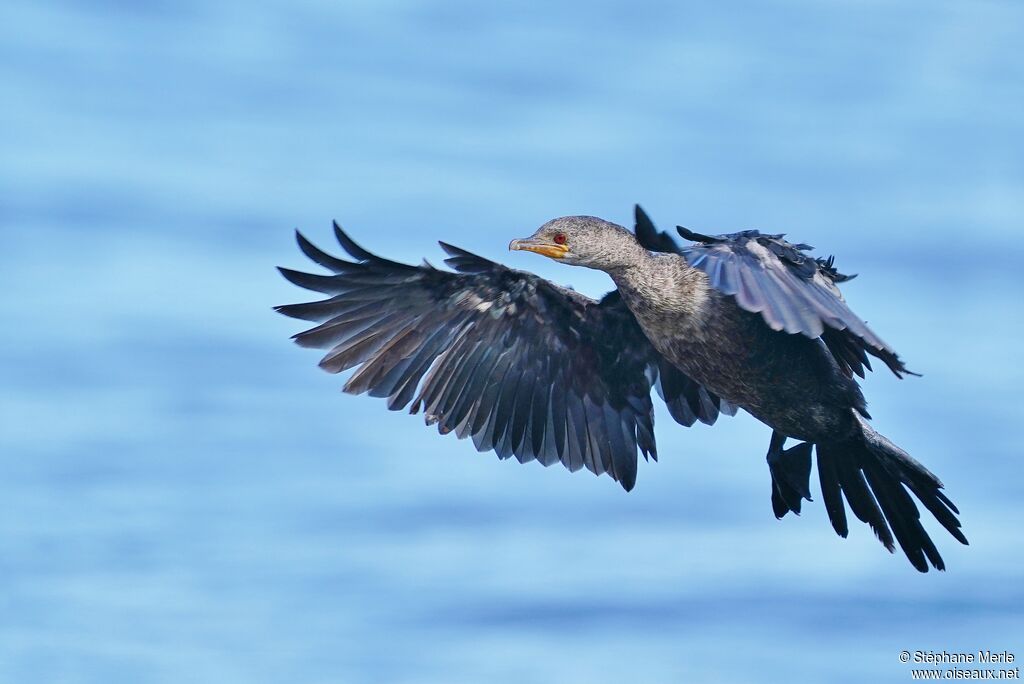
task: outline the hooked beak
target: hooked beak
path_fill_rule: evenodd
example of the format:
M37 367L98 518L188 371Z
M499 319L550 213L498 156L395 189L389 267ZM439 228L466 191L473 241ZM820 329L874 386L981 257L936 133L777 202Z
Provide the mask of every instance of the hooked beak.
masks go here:
M535 237L512 240L509 245L509 250L520 251L530 251L555 259L563 259L569 250L566 245L560 245L550 241Z

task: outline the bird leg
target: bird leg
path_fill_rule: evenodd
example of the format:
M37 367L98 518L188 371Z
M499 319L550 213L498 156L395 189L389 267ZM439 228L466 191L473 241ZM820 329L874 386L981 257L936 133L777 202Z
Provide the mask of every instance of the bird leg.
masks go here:
M772 505L775 516L780 519L790 511L799 515L801 507L801 499L811 500L809 485L812 443L804 442L788 449L783 449L786 439L784 434L773 431L767 459L772 479Z

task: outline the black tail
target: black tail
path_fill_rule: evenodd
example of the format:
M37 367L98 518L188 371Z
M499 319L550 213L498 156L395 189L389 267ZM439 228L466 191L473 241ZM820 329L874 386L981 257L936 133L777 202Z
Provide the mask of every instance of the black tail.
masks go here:
M833 526L840 536L847 537L848 529L843 494L856 517L869 524L878 538L890 552L894 552L894 537L915 568L927 573L929 563L938 570L945 570L945 565L934 544L921 524L919 511L907 489L926 507L952 536L965 545L969 543L960 529L959 510L940 490L944 487L937 477L857 416L862 429L861 434L844 442L816 444L818 467L824 503Z

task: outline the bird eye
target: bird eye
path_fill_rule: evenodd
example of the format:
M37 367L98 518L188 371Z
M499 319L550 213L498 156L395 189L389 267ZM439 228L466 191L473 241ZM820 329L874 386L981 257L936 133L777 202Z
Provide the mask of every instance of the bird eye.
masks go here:
M561 245L566 244L567 240L565 233L557 233L553 236L553 240L556 244Z

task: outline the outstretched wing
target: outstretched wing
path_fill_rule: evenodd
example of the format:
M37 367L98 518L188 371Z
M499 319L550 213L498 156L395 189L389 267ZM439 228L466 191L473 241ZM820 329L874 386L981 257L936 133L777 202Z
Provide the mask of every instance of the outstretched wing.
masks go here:
M898 378L911 373L893 350L847 306L836 284L855 277L840 274L835 267L833 258L815 258L808 253L812 246L787 242L781 234L771 235L752 230L716 236L703 235L678 226L680 236L697 243L680 248L671 237L655 229L641 208L637 206L637 233L646 249L681 254L691 266L705 271L711 285L725 294L733 296L741 308L761 315L766 324L775 330L821 339L846 375L864 377L865 369L871 370L869 355L881 359Z
M636 483L637 451L657 459L650 384L668 385L669 409L681 423L713 422L718 413L717 399L661 360L616 292L598 302L533 275L508 268L442 242L454 272L393 262L374 255L356 244L335 224L336 239L355 261L343 260L325 253L297 233L299 248L313 261L333 272L329 276L279 269L292 283L330 296L322 301L276 307L284 315L320 323L294 337L301 346L329 349L319 366L333 373L356 368L343 390L386 398L389 410L424 411L428 424L437 423L440 432L471 438L477 449L524 462L536 459L545 465L560 462L572 471L585 467L596 474L607 473L628 491Z

